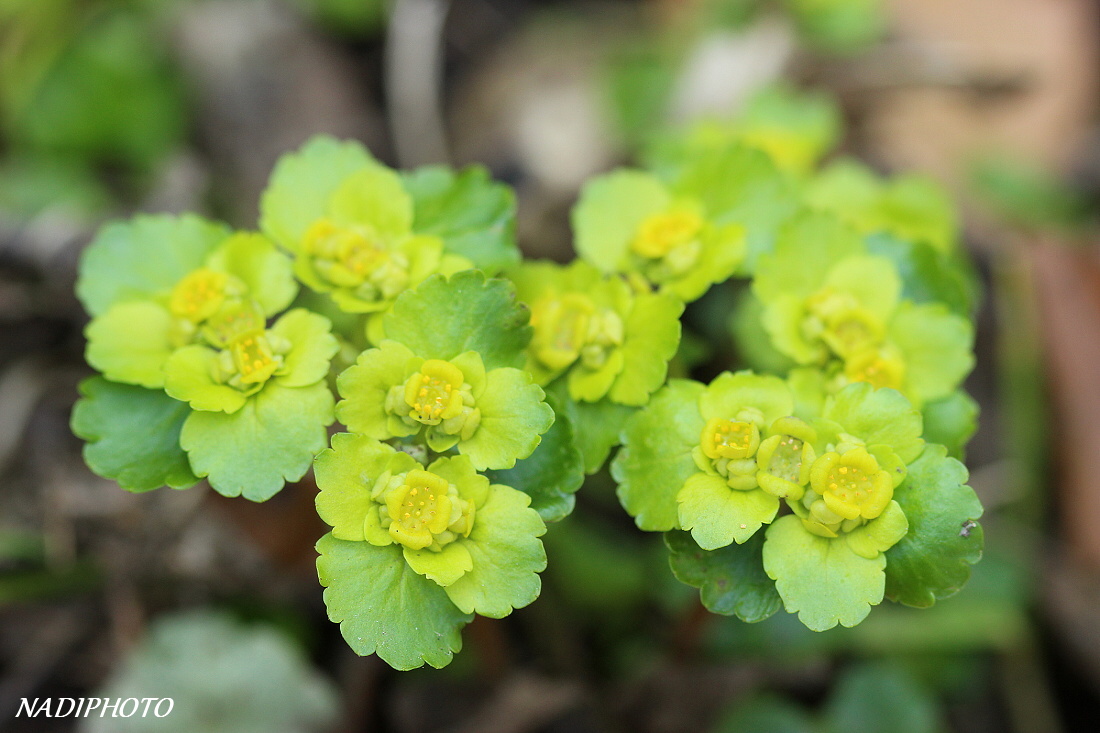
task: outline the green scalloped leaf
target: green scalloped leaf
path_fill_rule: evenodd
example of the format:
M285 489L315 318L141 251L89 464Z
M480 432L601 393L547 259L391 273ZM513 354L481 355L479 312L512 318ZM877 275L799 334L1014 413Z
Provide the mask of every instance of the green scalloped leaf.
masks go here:
M477 507L473 528L468 539L459 540L468 551L472 561L472 567L444 590L458 608L493 618L501 618L534 601L541 593L541 578L537 574L546 568L547 560L545 550L539 538L547 529L536 511L530 508L530 496L506 485L492 484L485 501Z
M292 252L298 250L306 231L313 223L327 214L329 201L347 178L356 172L380 165L360 143L353 141L341 141L328 136L316 136L307 141L299 150L282 156L275 167L260 201L260 228L277 243Z
M709 155L694 157L670 186L674 193L697 197L703 204L715 225L738 224L745 227L747 247L743 271L754 272L758 257L773 249L779 228L798 208L797 190L790 177L782 173L767 154L739 144L732 144Z
M974 295L965 275L945 254L924 242L915 243L903 240L883 231L866 237L867 249L869 253L885 257L893 262L902 280L902 298L916 303L941 302L959 315L968 316L972 311Z
M978 403L963 390L959 389L948 396L925 404L922 409L924 439L929 443L944 445L952 458L963 460L964 448L977 429L977 422L980 409Z
M711 612L727 616L733 615L745 622L754 623L765 620L783 607L774 583L763 570L762 561L763 533L758 533L742 545L730 545L714 551L707 551L700 548L687 532L672 531L665 534L665 542L670 552L670 566L677 579L700 590L702 603Z
M509 186L492 180L487 170L480 166L471 166L456 172L444 166L427 166L405 174L402 182L414 201L414 233L437 236L443 240L447 251L467 258L478 268L489 274L494 274L520 261L521 257L515 242L515 195Z
M622 432L624 445L610 467L612 475L619 485L617 492L621 503L642 530L665 531L679 528L677 495L687 479L699 471L692 456L693 449L698 445L704 422L698 411L698 401L706 387L696 382L685 380L673 380L656 393L650 403L627 422Z
M887 552L886 595L892 600L916 607L926 607L959 591L970 577L971 567L982 558L983 531L976 521L984 513L981 504L973 490L966 483L969 474L962 464L946 455L946 447L930 444L915 462L909 465L906 479L895 489L894 498L903 509L909 522L909 532Z
M636 412L638 408L615 403L605 399L595 402L577 402L570 396L566 378L558 378L546 388L547 395L554 395L558 405L554 412L566 414L573 428L575 445L581 454L585 473L590 475L599 471L604 465L612 449L620 443L620 434L629 417Z
M524 351L531 337L529 309L517 302L513 285L504 279L487 279L479 270L466 270L448 277L433 275L412 291L407 291L397 298L392 311L384 317L385 337L401 342L422 358L450 360L466 351L478 351L487 370L505 366L522 367L525 357Z
M769 526L763 548L763 567L768 576L776 581L776 588L788 613L797 613L801 622L813 631L825 631L839 624L846 627L856 626L869 614L870 608L882 602L885 580L883 569L886 564L885 555L867 559L855 554L843 537L829 539L812 534L804 528L800 519L794 515L786 515Z
M326 383L322 382L309 387L297 388L283 387L276 383L268 383L239 410L231 414L220 412L194 412L184 423L180 440L197 475L206 477L213 488L227 497L241 496L256 502L266 501L282 489L286 481L297 481L307 472L315 455L327 446L327 426L333 422L333 398Z
M876 389L868 383L856 382L847 385L835 394L827 398L823 413L825 418L835 421L847 433L859 438L869 445L884 444L892 447L903 460L907 462L915 459L920 453L923 443L920 437L922 430L920 414L902 394L892 389Z
M161 391L114 383L98 376L83 380L79 387L82 398L77 402L72 414L71 425L74 434L88 442L83 451L85 462L97 475L117 481L122 488L134 492L144 492L164 486L180 489L192 486L200 480L191 470L186 453L180 446L180 431L191 410L186 404L173 399Z
M181 278L203 265L208 255L232 233L228 227L189 214L179 217L164 215L139 215L126 222L113 222L102 227L81 257L76 293L87 311L94 316L100 315L115 303L125 300L146 299L169 292Z
M569 515L573 510L575 503L575 493L584 482L584 465L582 453L575 445L573 425L568 413L559 407L559 398L547 393L547 402L554 410L556 418L552 426L542 437L542 441L531 456L517 462L514 468L485 472L491 482L508 485L531 496L531 507L536 510L545 522L556 522Z
M503 368L487 371L485 389L475 401L482 417L478 427L470 439L459 441L459 452L469 457L477 469L495 468L501 469L513 467L518 459L530 456L540 443L540 436L550 428L555 419L555 413L544 401L545 394L542 388L533 382L531 374L521 369Z
M330 620L340 624L341 634L355 653L363 656L375 654L397 670L410 670L427 664L436 668L445 667L462 647L461 628L472 620L472 614L461 613L448 597L445 590L434 582L414 572L405 560L398 545L377 547L365 542L337 540L328 533L315 546L320 555L317 562L319 582L325 587L324 598Z

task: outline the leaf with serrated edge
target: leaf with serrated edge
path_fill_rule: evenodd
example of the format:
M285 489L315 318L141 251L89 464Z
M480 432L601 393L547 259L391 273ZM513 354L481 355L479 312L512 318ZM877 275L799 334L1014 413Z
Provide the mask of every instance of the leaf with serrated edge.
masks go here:
M494 618L501 618L535 600L541 591L541 580L538 573L546 568L546 555L540 537L545 531L545 526L538 513L529 507L530 496L508 486L493 484L484 503L477 507L474 525L468 540L462 541L472 559L472 568L444 589L458 609Z
M514 287L503 279L486 279L483 273L475 270L457 272L448 279L441 275L433 275L412 291L405 292L397 298L391 312L384 317L385 336L399 341L423 358L450 360L466 351L476 351L481 355L487 370L504 366L523 367L525 349L531 337L528 309L516 302Z
M460 631L473 617L459 611L438 584L414 572L404 559L399 545L378 547L368 543L338 540L328 534L317 543L319 581L325 587L324 598L330 620L340 624L341 633L353 651L363 656L375 653L395 669L407 670L427 665L437 668L445 667L462 647Z
M883 554L874 559L867 559L855 554L843 537L829 539L812 534L804 528L799 517L787 514L768 527L763 548L763 567L768 576L776 581L776 588L788 613L797 613L801 622L813 631L825 631L839 624L846 627L855 626L867 616L872 606L882 601L884 591L886 558Z
M531 507L537 511L546 523L557 521L572 513L575 502L574 494L582 485L584 478L583 456L574 443L574 429L569 415L558 407L559 398L547 393L547 403L555 410L555 422L542 437L542 441L530 456L517 462L514 468L496 471L488 471L487 475L492 482L508 485L531 496Z
M887 552L886 588L889 599L916 607L926 607L957 592L969 579L971 567L981 559L983 544L983 529L975 522L984 512L975 492L966 484L968 474L965 467L955 459L947 457L944 446L929 445L917 461L909 465L906 479L895 489L894 498L903 509L909 522L909 530L905 537Z
M72 417L72 429L75 435L89 442L84 449L84 458L89 467L100 476L116 480L123 489L134 492L149 491L166 485L172 488L188 488L199 481L190 468L186 454L180 446L181 427L191 411L186 404L173 399L161 391L113 383L99 376L84 380L80 386L81 398L75 406Z
M471 166L456 172L442 166L427 166L404 175L404 184L414 201L414 231L418 234L434 235L443 239L447 251L467 258L478 268L490 274L494 274L520 261L520 254L515 242L515 196L509 186L491 180L487 171L482 166Z
M713 551L702 550L686 532L672 531L665 534L665 542L670 552L670 565L675 576L682 582L700 589L702 603L711 612L723 615L734 615L743 621L753 623L767 619L782 607L782 602L775 588L775 583L765 573L762 566L763 533L759 533L742 545L732 545Z
M299 480L309 468L314 455L326 447L327 437L326 427L333 422L333 399L327 385L323 382L309 387L289 388L270 382L237 412L230 414L219 412L194 412L183 425L180 443L187 452L196 474L207 477L212 487L226 497L242 496L253 501L265 501L282 489L285 482Z
M169 292L181 278L203 265L208 255L231 234L225 225L208 221L196 216L139 215L128 221L109 223L102 228L82 255L76 292L86 309L93 316L103 313L112 305L121 301L146 299Z
M664 531L679 528L676 496L688 478L699 471L692 456L692 451L698 444L704 422L698 411L698 400L706 387L696 382L685 380L671 380L668 385L656 393L648 405L630 419L623 430L624 446L612 463L611 474L619 484L618 495L625 510L633 516L638 527L650 531Z

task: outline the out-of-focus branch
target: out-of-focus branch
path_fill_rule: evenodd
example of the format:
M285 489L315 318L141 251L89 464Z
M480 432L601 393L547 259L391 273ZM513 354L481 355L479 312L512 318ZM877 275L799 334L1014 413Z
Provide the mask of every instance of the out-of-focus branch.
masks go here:
M443 33L450 0L395 0L386 37L385 78L389 124L398 162L403 168L432 163L446 163L449 157L442 111Z

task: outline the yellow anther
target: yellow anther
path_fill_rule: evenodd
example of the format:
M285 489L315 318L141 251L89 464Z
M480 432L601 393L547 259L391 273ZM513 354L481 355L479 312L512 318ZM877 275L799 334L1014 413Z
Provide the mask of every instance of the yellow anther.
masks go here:
M725 458L732 459L740 459L752 457L760 443L759 431L755 424L714 418L705 425L700 441L704 454L714 460Z
M463 373L451 363L443 360L427 360L420 366L420 371L409 378L405 386L405 401L412 409L408 416L423 422L447 419L461 414L463 406L463 399L461 388L465 381Z
M661 258L669 254L673 249L690 243L698 238L705 221L695 212L689 209L674 209L666 212L652 215L643 220L631 245L632 250L643 257L654 259Z

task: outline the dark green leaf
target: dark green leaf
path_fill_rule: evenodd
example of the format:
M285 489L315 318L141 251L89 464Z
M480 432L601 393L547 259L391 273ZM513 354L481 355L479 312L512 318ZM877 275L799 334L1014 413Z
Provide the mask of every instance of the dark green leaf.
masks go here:
M479 270L469 270L454 274L448 279L440 275L433 275L414 290L403 293L395 302L392 312L386 315L384 322L386 336L401 342L420 357L449 360L466 351L477 351L482 357L487 370L505 366L522 367L525 356L524 351L531 337L531 328L527 325L530 317L528 308L516 301L514 286L504 279L487 279Z
M775 588L775 583L764 572L762 564L762 550L765 532L758 532L742 545L733 544L713 551L702 550L687 532L672 531L665 533L665 541L670 551L670 565L676 577L684 583L700 589L702 602L709 611L724 615L734 615L743 621L753 623L766 619L782 608L782 602Z
M740 703L722 717L715 728L713 733L815 733L817 727L811 717L795 703L772 695L759 695Z
M909 530L905 537L886 553L886 597L914 607L926 607L957 592L969 578L972 566L981 559L984 533L976 521L982 514L982 507L973 490L965 485L968 475L966 468L955 459L947 457L944 446L928 445L918 459L908 467L907 477L895 491L894 498L901 506L909 522Z
M922 407L924 438L927 442L943 445L948 448L948 453L951 457L962 460L965 446L976 430L979 408L978 403L960 388L947 397L926 404Z
M559 378L546 388L547 394L555 396L561 412L566 414L573 428L575 444L582 454L585 474L594 474L604 466L612 449L620 443L620 433L628 419L638 408L614 403L607 399L596 402L575 401L570 397L566 378Z
M339 623L343 637L356 653L363 656L375 653L395 669L408 670L428 664L437 668L445 667L462 645L460 630L473 616L459 611L442 587L413 571L406 562L398 545L379 547L367 543L338 540L327 534L318 543L318 573L321 584L326 587L324 598L330 620Z
M917 303L942 302L958 315L969 316L973 306L972 290L962 269L946 255L925 242L914 243L900 239L888 233L880 232L866 237L867 248L870 253L888 258L894 263L902 280L902 297Z
M118 481L122 488L135 492L149 491L166 485L173 488L188 488L199 481L192 471L186 454L180 445L180 432L185 419L192 413L189 406L170 397L162 391L114 383L97 376L83 381L80 386L81 398L75 406L71 420L73 433L88 442L84 449L84 458L89 467L100 476Z
M850 733L855 730L864 733L936 733L942 729L934 700L903 670L889 663L865 664L848 671L838 684L826 707L826 733Z
M543 436L541 442L532 455L525 459L519 460L513 468L486 472L491 482L507 485L531 495L531 505L546 522L558 521L571 513L575 503L574 495L584 481L584 466L582 454L575 444L573 426L569 415L559 407L560 399L548 393L545 400L555 410L555 422Z
M507 185L492 181L487 170L479 166L470 166L456 173L444 166L428 166L404 175L404 186L414 199L414 231L418 234L439 236L444 242L447 251L467 257L477 268L494 275L506 267L520 262L520 254L515 243L515 195Z

